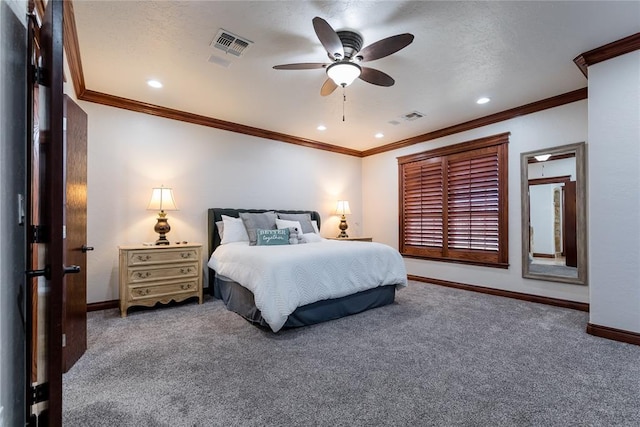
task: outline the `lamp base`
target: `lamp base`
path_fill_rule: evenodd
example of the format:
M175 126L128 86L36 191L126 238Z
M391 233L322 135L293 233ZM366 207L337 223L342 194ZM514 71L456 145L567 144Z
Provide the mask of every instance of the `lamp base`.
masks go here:
M170 243L166 238L164 234L162 236L161 234L157 241L156 239L155 245L170 245Z
M336 237L339 238L347 238L349 237L346 231L348 228L345 215L342 215L339 226L339 228L341 231L341 233Z
M166 213L164 211L160 211L158 219L157 217L157 222L153 230L159 234L158 240L156 240L155 245L169 245L170 243L166 238L166 233L168 233L171 229L169 225L166 217Z

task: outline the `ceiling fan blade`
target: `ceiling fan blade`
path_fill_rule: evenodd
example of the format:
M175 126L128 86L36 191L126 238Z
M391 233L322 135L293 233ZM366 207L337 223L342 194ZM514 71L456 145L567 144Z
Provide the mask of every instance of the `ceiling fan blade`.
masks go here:
M328 65L324 63L294 63L290 64L277 65L272 68L282 70L296 70L315 69L324 68Z
M361 66L362 70L359 78L367 82L375 85L388 87L394 85L395 81L392 77L385 73L375 69Z
M319 17L316 17L312 19L314 29L318 38L328 53L331 59L336 59L336 55L340 55L338 59L344 58L344 49L341 40L333 28L323 19Z
M362 57L362 61L371 61L385 57L394 53L404 48L413 42L414 36L408 33L404 33L386 38L378 41L362 49L357 55L358 56Z
M330 78L327 78L327 79L324 83L321 89L321 96L326 96L330 94L338 87L334 81Z

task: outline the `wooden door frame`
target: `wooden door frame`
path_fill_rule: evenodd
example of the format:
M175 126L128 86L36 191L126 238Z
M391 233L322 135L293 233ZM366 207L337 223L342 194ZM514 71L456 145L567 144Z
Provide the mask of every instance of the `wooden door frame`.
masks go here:
M44 213L41 224L44 228L43 239L46 245L45 262L46 279L49 288L44 325L47 335L46 358L46 381L43 401L47 403L47 408L38 418L37 425L62 426L62 312L64 269L63 261L64 181L63 110L63 0L49 0L42 16L42 25L39 32L42 57L41 90L49 91L42 96L47 97L48 105L44 106L48 127L45 141L43 145L44 167L43 199L41 208ZM27 390L27 419L31 426L34 422L31 413L32 394ZM32 340L32 332L29 328L27 340ZM32 136L27 136L27 142L30 146ZM35 298L39 295L36 289Z

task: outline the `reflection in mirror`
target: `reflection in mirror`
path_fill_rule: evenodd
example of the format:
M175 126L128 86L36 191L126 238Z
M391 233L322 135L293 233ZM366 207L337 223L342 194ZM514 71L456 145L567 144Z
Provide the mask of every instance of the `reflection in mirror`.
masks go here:
M521 154L522 209L522 225L523 229L522 254L523 277L577 284L586 284L587 259L586 252L586 212L585 143L578 143Z

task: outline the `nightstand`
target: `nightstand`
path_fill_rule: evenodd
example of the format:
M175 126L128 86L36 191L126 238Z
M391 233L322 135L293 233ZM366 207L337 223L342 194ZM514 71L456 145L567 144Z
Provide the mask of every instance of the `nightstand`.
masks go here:
M200 304L203 300L202 277L202 245L198 243L176 244L158 246L147 246L141 245L119 246L119 271L120 311L122 317L126 317L128 308L132 306L145 306L150 307L159 302L165 304L173 300L177 302L193 297L197 297Z
M326 238L330 240L350 241L357 241L372 242L372 237L352 237L342 238L335 237L331 238Z

